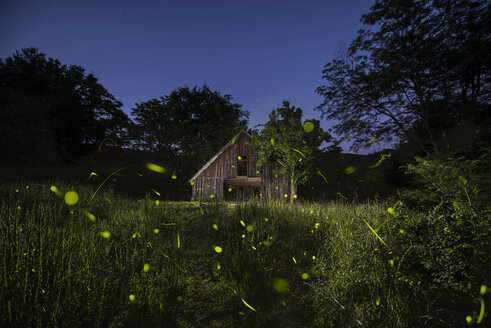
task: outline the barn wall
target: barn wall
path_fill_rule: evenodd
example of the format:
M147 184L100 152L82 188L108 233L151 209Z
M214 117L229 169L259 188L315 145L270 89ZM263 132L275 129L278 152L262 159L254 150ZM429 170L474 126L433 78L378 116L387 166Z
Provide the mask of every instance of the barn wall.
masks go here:
M284 194L289 194L289 182L287 178L279 173L280 164L276 163L266 163L261 167L260 174L261 172L262 182L261 192L264 198L265 197L273 199L285 199Z
M248 166L248 177L262 177L262 181L260 191L262 197L277 199L284 199L284 193L289 194L289 183L287 179L278 173L279 167L279 163L266 163L260 167L256 166L258 158L256 150L246 143L252 138L245 133L240 133L233 144L228 147L202 172L195 178L192 193L192 200L202 199L209 200L211 195L218 199L224 199L224 178L237 178L237 168L238 156L247 156Z

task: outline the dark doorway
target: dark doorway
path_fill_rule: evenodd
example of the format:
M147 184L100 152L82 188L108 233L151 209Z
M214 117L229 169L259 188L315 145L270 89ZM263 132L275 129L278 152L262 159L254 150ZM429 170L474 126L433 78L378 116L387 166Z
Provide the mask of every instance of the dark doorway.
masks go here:
M223 190L224 200L229 201L245 200L251 198L255 197L259 197L260 189L261 188L241 187L232 187L225 185L224 186Z
M238 196L238 192L239 192L238 188L235 188L224 184L223 193L224 197L222 198L227 201L232 201L237 200Z

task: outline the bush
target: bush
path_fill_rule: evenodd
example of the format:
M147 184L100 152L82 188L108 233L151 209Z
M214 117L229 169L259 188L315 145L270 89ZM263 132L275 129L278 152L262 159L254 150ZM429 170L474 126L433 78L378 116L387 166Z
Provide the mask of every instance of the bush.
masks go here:
M489 187L491 184L491 158L489 150L483 150L482 154L478 157L474 159L468 159L464 157L441 159L422 158L416 157L415 162L402 166L403 171L412 178L413 189L405 189L402 193L403 199L411 206L417 206L421 208L427 208L442 203L448 210L452 210L454 202L471 204L481 208L487 206L491 197L491 191Z

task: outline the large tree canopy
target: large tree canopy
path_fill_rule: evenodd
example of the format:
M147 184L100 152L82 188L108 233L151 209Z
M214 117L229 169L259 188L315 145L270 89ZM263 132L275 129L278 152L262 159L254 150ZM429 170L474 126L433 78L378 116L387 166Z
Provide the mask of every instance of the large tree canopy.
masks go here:
M67 66L52 58L47 58L35 48L27 48L16 52L10 57L0 60L0 136L0 157L5 160L36 159L50 160L57 158L72 160L93 150L99 142L108 137L118 139L128 123L128 117L120 109L122 104L100 84L93 74L85 75L83 67L73 65Z
M174 157L187 158L187 164L191 164L196 169L207 161L240 130L246 127L249 113L241 109L241 105L232 102L232 97L228 95L221 96L219 92L210 90L205 84L202 88L181 87L162 97L137 104L132 111L136 122L135 132L138 148L154 152L163 157Z
M491 57L490 4L483 0L446 0L438 1L416 0L405 1L391 0L377 0L368 14L363 15L361 21L371 28L361 31L346 52L326 65L322 76L328 83L316 90L325 100L318 108L325 118L339 122L334 129L337 134L351 137L354 141L353 148L357 149L372 145L368 141L375 137L375 142L391 143L409 140L416 144L427 154L437 154L450 142L448 138L454 131L466 131L453 140L457 145L466 135L484 139L490 130L489 102L491 77L489 67Z
M313 166L315 157L324 150L323 143L331 141L331 136L322 130L318 120L310 119L302 123L302 110L290 105L288 101L283 101L283 107L274 110L270 113L268 121L261 132L254 131L251 145L257 147L259 159L257 165L260 166L269 161L280 160L282 164L279 173L285 175L290 181L290 201L293 202L295 192L297 184L305 183L312 173L314 168Z

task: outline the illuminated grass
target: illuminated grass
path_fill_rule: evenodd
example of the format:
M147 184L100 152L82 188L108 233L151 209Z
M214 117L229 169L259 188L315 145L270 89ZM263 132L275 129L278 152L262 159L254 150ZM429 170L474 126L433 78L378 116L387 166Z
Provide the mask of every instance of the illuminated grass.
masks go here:
M349 204L344 201L323 204L252 201L240 203L233 207L221 202L213 202L203 206L196 202L161 202L158 208L150 196L139 201L100 191L88 204L95 190L82 185L67 185L59 181L51 181L43 187L24 184L0 185L0 257L0 296L0 326L15 327L73 326L100 327L114 326L143 327L167 326L176 327L323 327L376 326L392 327L418 326L432 302L430 287L416 287L417 281L409 286L409 271L403 271L405 263L400 257L406 250L397 250L394 240L406 234L389 234L389 220L394 218L387 210L388 204L377 203ZM67 205L64 200L49 188L54 185L63 190L76 190L79 200L73 205ZM363 219L391 246L392 254L366 225ZM461 317L465 325L465 316L478 307L479 303ZM99 232L111 232L103 237Z

